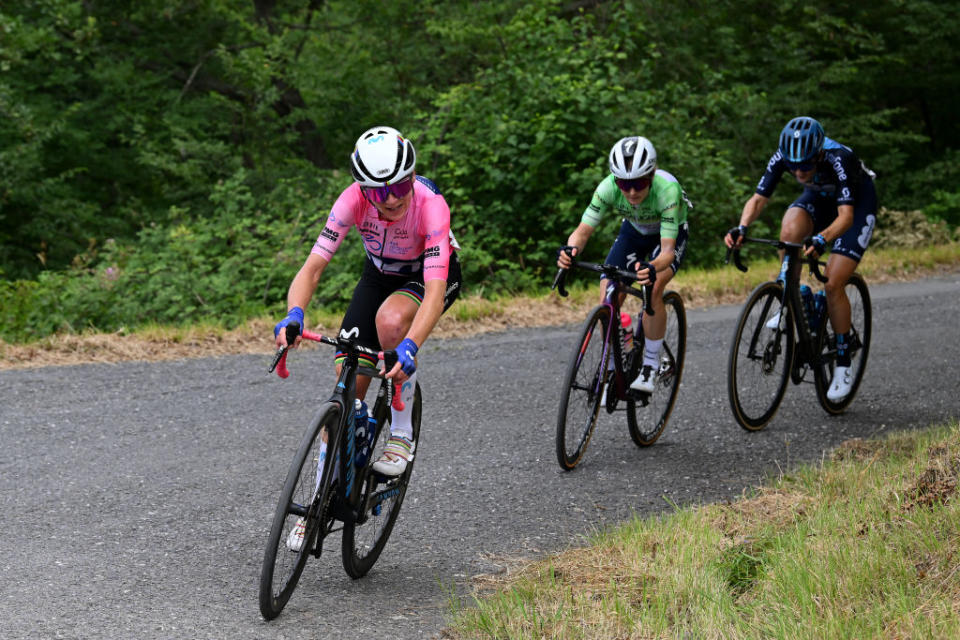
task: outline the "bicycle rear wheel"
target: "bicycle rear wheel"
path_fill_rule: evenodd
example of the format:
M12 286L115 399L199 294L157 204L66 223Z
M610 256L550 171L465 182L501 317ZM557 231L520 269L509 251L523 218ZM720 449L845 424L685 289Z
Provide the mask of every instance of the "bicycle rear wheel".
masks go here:
M663 433L676 402L682 375L685 356L686 336L686 323L685 310L681 296L672 290L664 294L664 304L667 322L654 391L645 402L629 396L627 402L627 422L631 437L637 446L648 446L653 444ZM631 376L636 376L642 363L642 342L634 348L641 350L635 353Z
M741 311L735 330L728 360L728 396L735 420L746 430L755 431L764 428L776 413L782 401L794 357L795 341L789 307L781 305L783 289L778 282L766 282L754 289ZM780 312L779 327L775 329L766 326Z
M606 361L613 354L604 354L606 329L609 319L608 309L600 304L590 312L584 324L568 367L560 400L556 437L556 448L558 463L565 470L573 470L583 457L597 422L603 389L607 378Z
M259 592L260 611L265 619L270 620L278 616L289 600L299 580L309 554L318 552L323 539L330 530L333 521L328 512L334 489L331 488L333 464L322 464L321 478L317 478L318 465L325 455L321 455L324 434L335 434L340 417L341 406L335 403L326 403L318 412L303 438L289 470L273 520L261 569ZM297 550L295 537L290 534L303 519L304 534ZM334 438L330 438L329 451L334 451ZM334 459L331 453L328 460Z
M356 521L348 520L344 526L342 541L342 561L346 573L354 579L363 577L377 561L391 533L399 513L419 450L419 436L422 411L420 385L416 385L412 418L414 441L418 446L412 459L402 474L393 478L388 478L372 471L371 467L381 454L389 437L389 407L386 411L387 416L372 449L366 466L361 475L360 496Z
M816 381L817 397L824 410L831 414L841 414L854 399L865 371L870 346L872 321L872 311L869 291L865 282L859 274L854 272L845 286L851 309L851 329L849 338L853 383L848 395L836 402L829 400L826 395L832 381L836 362L836 335L826 317L819 338L819 351L823 364L817 370Z

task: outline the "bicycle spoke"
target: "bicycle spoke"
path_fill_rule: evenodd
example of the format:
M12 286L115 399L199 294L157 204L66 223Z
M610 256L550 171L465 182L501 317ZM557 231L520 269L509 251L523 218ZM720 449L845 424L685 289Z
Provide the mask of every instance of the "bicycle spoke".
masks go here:
M788 308L780 306L782 290L780 285L772 282L762 284L753 291L739 316L728 361L728 394L735 418L742 427L749 430L762 429L775 414L783 397L793 358L793 339ZM776 330L766 326L779 313L779 321Z
M567 470L573 469L583 456L596 424L600 408L600 401L607 376L605 362L607 345L604 340L605 324L608 319L606 308L601 306L592 311L584 325L578 345L569 365L561 397L557 428L556 444L558 461L561 467Z
M641 398L630 398L627 402L627 413L628 427L632 440L639 446L648 446L654 443L663 433L676 402L681 380L686 340L686 323L685 312L681 297L674 292L667 292L664 296L664 307L667 323L656 372L656 379L653 393ZM638 375L640 362L636 362L631 375ZM641 353L637 353L635 358L639 361L642 357Z

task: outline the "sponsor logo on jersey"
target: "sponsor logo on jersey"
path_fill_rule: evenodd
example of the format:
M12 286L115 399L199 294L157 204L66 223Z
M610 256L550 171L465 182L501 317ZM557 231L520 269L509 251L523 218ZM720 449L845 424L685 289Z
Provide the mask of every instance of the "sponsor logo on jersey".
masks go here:
M340 234L332 229L328 227L324 227L321 233L321 237L325 238L331 241L336 242L339 238Z
M842 181L846 181L847 177L843 166L839 157L835 155L833 162L833 168L838 178Z
M440 256L440 246L434 246L426 249L423 255L424 259L435 258Z
M374 251L378 251L382 248L382 244L379 239L379 235L364 230L361 234L364 240L364 242L370 250Z

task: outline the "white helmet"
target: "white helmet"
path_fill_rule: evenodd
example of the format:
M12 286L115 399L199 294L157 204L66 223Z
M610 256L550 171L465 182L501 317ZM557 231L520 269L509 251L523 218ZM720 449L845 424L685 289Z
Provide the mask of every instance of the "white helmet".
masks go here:
M609 160L610 170L616 178L625 179L632 179L648 175L656 169L656 152L651 142L643 137L633 136L623 138L616 143L610 151Z
M380 187L395 183L413 174L416 160L415 150L411 142L407 140L394 128L383 126L369 128L358 139L351 157L351 170L355 181L366 187Z

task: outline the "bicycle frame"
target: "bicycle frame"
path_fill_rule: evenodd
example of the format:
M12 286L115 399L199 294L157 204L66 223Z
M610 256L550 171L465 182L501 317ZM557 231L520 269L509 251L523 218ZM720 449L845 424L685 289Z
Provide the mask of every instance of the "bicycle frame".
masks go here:
M797 342L801 362L814 367L821 367L825 365L819 352L816 336L810 326L800 293L800 276L803 259L800 254L803 244L746 237L745 241L771 245L785 251L778 279L783 282L783 290L780 303L788 309L793 325L789 330L796 330ZM821 263L815 258L808 256L805 260L809 266L811 272L818 281L826 283L828 279L820 271ZM739 249L728 249L727 263L732 253L736 267L744 273L749 269L741 261ZM761 326L756 326L751 337L749 353L754 355L762 330ZM770 300L763 310L764 316L768 315ZM783 330L782 323L777 329L778 333Z
M629 283L638 281L636 273L622 270L613 265L574 261L571 266L600 273L607 281L606 294L602 304L608 309L608 318L605 328L601 365L605 371L612 354L614 361L614 375L616 396L618 400L625 400L628 384L627 373L624 369L624 356L619 338L621 331L620 311L621 307L620 296L626 294L640 298L643 304L645 314L655 315L650 302L653 285L644 285L641 290L634 289ZM563 298L569 294L565 288L566 269L560 269L552 285ZM602 375L596 379L594 392L599 397L604 381Z
M333 339L305 330L301 336L306 339L335 346L344 351L345 357L333 392L328 401L339 405L341 409L335 433L327 433L328 451L335 452L332 457L338 464L340 475L345 481L337 484L333 503L336 508L332 514L337 520L356 522L361 511L358 507L362 496L354 489L364 485L365 475L357 478L355 464L355 438L351 437L354 432L354 401L356 397L356 376L363 375L382 378L382 374L377 370L359 366L359 354L363 354L383 359L388 369L395 361L396 355L393 351L377 352L356 344L352 339L340 338ZM385 413L391 405L402 411L403 406L398 389L399 385L385 383L381 385L376 397L385 399L377 413ZM285 378L290 375L285 365L287 348L280 348L269 371L276 369L278 376ZM384 415L374 415L378 430L374 438L380 437L379 431L384 423ZM288 343L292 343L296 333L288 332ZM363 468L361 474L369 473L369 468ZM319 547L314 554L319 555ZM344 441L343 434L348 434Z

